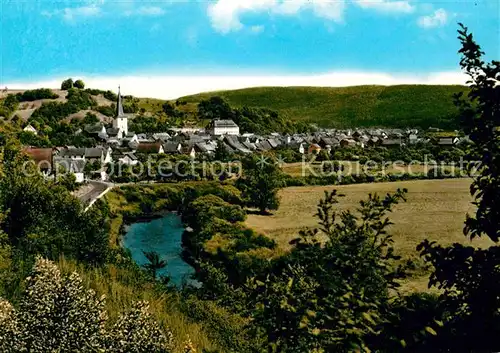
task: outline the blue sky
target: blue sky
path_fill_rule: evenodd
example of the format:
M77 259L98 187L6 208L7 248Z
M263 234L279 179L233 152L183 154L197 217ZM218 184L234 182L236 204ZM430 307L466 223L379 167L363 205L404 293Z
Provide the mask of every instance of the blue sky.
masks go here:
M433 82L454 83L459 79L456 31L458 22L463 22L470 28L490 58L500 59L500 8L496 0L427 1L401 0L336 0L332 1L296 0L215 0L211 1L69 0L65 1L43 0L1 0L1 46L0 85L20 85L53 84L65 76L83 77L95 85L116 87L121 81L135 94L154 94L153 87L169 86L159 96L171 97L197 91L255 85L292 84L343 85L365 83ZM149 84L151 93L143 86Z

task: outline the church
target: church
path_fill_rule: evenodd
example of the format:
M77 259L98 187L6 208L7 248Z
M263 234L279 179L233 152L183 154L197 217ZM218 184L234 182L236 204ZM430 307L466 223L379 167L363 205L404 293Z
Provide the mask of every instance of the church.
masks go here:
M115 115L113 119L112 127L106 128L103 123L99 123L94 125L89 125L85 126L85 131L91 135L95 135L101 139L115 144L131 135L136 135L129 131L128 126L128 120L134 114L125 114L123 107L123 100L119 87L117 98Z
M119 86L118 94L116 111L116 115L113 121L113 128L118 130L121 131L121 135L124 137L128 135L128 116L124 113L123 108L122 96L121 95L120 88Z

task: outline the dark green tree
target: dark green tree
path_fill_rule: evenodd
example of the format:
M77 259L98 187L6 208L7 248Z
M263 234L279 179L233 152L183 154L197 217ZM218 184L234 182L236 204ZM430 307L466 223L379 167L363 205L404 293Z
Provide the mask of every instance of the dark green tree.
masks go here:
M434 266L429 285L436 286L442 290L441 300L444 325L438 332L438 339L434 352L438 348L443 351L498 351L500 346L496 338L500 333L500 246L493 246L484 250L458 244L448 247L437 246L434 242L425 241L419 248L425 259ZM455 103L459 107L465 131L472 141L468 155L469 159L481 161L479 175L475 176L470 189L477 210L474 216L468 215L465 222L464 234L472 239L485 235L495 242L499 241L500 233L500 88L499 82L500 62L494 61L487 63L483 60L483 52L466 28L460 24L459 37L462 47L459 52L462 56L460 63L463 70L468 74L470 90L466 98L462 94L455 96Z
M279 206L279 201L278 192L284 185L284 176L276 161L269 157L253 155L245 158L242 162L242 176L237 182L237 186L242 192L243 196L246 201L248 206L257 208L261 214L265 214L270 210L277 210Z
M174 106L170 102L166 102L162 105L162 109L164 113L168 116L175 117L177 112Z
M218 142L217 140L217 146L214 152L214 160L217 161L223 162L227 162L231 159L231 154L228 150L226 146L223 142L224 141L219 140Z
M22 256L22 261L27 261L31 255L40 254L56 261L62 255L92 264L102 264L106 260L108 249L108 241L106 215L103 209L96 206L86 212L82 203L77 199L64 187L42 177L32 164L27 163L27 157L22 155L15 143L9 142L4 149L0 182L0 212L7 215L0 228L8 235L10 244L17 249Z
M277 261L263 274L250 281L247 289L250 302L255 308L250 312L255 331L263 330L267 338L269 351L284 352L335 352L370 351L365 337L386 333L378 331L378 325L383 322L382 309L389 304L389 290L399 287L396 280L404 274L394 262L400 258L394 254L391 235L386 230L391 223L386 216L393 206L404 199L405 190L399 190L394 194L382 198L371 194L366 201L361 201L358 213L335 211L338 193L325 193L325 198L319 202L317 216L319 220L318 229L301 232L300 237L292 242L293 247L290 253Z
M93 125L99 123L100 120L99 119L95 114L88 112L87 113L83 119L82 122L84 125Z
M61 83L61 90L68 90L74 87L74 83L72 78L69 78L65 80Z
M73 87L80 89L84 89L85 88L85 84L81 79L74 81Z
M209 120L218 119L233 119L233 111L231 107L227 101L217 95L206 100L201 101L198 105L198 116L202 119L211 119Z
M143 251L143 253L149 262L145 264L144 263L143 267L151 276L154 279L158 278L157 277L157 272L167 266L167 264L166 260L162 260L160 256L157 252L151 251L152 252L147 252Z

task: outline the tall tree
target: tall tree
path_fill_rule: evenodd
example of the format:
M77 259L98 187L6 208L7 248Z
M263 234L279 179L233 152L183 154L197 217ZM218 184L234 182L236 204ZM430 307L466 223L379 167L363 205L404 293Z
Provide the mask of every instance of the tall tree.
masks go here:
M198 114L200 118L205 119L233 119L233 111L228 102L224 99L218 96L214 96L206 100L201 101L198 105Z
M261 214L265 214L270 210L277 210L279 206L279 201L278 192L284 185L283 178L283 174L277 163L270 157L252 155L244 159L242 163L242 177L238 180L237 185L242 192L243 196L246 201L248 206L257 208Z
M226 162L228 162L231 156L231 154L226 146L223 141L219 140L218 139L216 148L214 152L214 157L215 161Z
M74 83L72 78L69 78L65 80L61 83L61 90L68 90L74 87Z
M434 266L429 285L442 289L443 316L444 326L438 333L440 349L448 351L499 351L500 347L497 338L500 333L500 246L493 246L487 249L477 249L473 247L456 244L450 247L437 246L434 242L425 241L419 248L426 260ZM469 77L470 91L467 96L457 95L455 101L460 110L465 131L473 142L468 155L470 159L479 159L481 164L477 174L474 178L470 189L476 208L475 216L467 216L463 233L472 239L482 236L487 236L496 243L500 236L500 89L499 81L500 62L485 63L482 58L484 53L465 27L460 23L459 37L462 47L459 52L462 56L460 64Z
M153 251L151 252L143 252L148 261L149 262L143 265L143 266L151 276L154 279L156 279L158 271L166 267L167 266L167 262L166 261L161 259L159 254L158 253Z
M73 85L76 88L80 89L84 89L85 87L85 83L80 79L78 80L76 80Z
M248 291L250 302L255 306L251 313L253 325L265 331L270 351L287 352L336 352L369 351L364 337L378 333L377 327L383 320L380 310L389 302L389 290L397 287L396 279L401 277L402 273L394 262L400 258L394 254L391 235L386 231L391 222L385 217L392 207L404 198L405 190L399 190L393 195L387 195L384 199L372 194L366 201L361 201L358 213L335 211L338 195L335 190L318 203L319 229L302 232L300 237L290 243L294 246L290 253L275 262L266 272L249 283Z

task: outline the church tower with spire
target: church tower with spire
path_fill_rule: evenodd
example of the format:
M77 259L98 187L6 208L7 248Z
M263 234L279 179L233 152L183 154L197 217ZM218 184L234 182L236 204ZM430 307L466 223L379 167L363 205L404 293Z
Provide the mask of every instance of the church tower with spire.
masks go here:
M122 98L119 86L118 94L116 112L116 114L115 118L113 122L113 127L116 129L120 129L123 133L125 137L128 133L128 117L124 114L123 107Z

